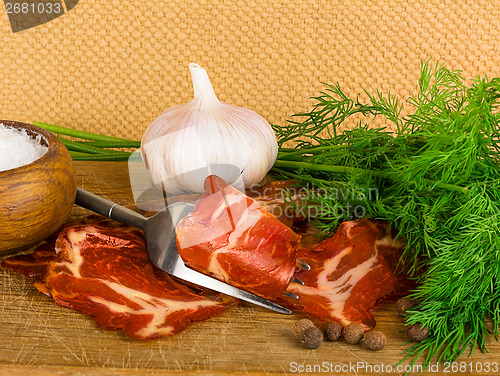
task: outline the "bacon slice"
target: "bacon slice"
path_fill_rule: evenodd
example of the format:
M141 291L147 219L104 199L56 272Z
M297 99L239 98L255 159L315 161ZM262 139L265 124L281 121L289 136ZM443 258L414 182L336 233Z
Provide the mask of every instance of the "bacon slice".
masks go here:
M42 292L52 297L57 303L93 317L98 325L104 329L121 329L129 336L138 339L149 339L171 335L185 329L193 322L207 319L228 309L236 304L236 300L226 296L209 292L197 293L188 287L181 284L153 265L148 259L144 238L138 230L123 226L99 227L87 224L74 226L64 229L56 240L56 251L47 244L35 251L33 255L16 256L3 261L2 265L36 279L34 285Z
M393 293L401 287L401 279L395 275L395 270L404 245L401 241L395 240L391 234L386 223L363 219L355 221L343 222L334 236L321 242L315 249L300 249L298 257L312 266L310 271L298 271L295 276L303 281L306 285L291 284L288 290L299 296L299 300L288 301L292 306L301 309L311 315L325 321L337 320L344 326L354 322L362 323L366 330L375 327L375 320L371 311L378 301Z
M205 182L205 193L198 201L193 211L181 220L176 229L178 250L185 263L192 268L215 277L234 286L269 299L274 299L282 295L287 288L294 274L298 247L300 236L269 213L257 202L226 183L216 176L209 176Z

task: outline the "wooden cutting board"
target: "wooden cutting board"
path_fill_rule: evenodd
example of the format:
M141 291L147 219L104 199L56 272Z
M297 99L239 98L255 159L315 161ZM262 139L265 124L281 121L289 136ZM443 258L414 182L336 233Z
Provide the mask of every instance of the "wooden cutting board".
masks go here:
M404 374L404 370L396 367L403 355L403 350L408 347L402 319L396 314L394 301L383 303L375 311L377 327L387 335L387 345L383 351L372 352L357 345L350 345L342 340L334 343L325 342L319 349L307 350L294 341L291 329L298 317L277 314L244 303L232 310L206 321L194 324L184 332L171 337L148 341L133 340L116 331L106 331L99 329L91 318L59 306L35 289L27 278L0 267L0 375L24 375L28 374L49 375L132 375L141 374L169 375L181 373L215 375L232 373L259 374L336 374L341 375L358 374L362 375L384 374L397 375ZM126 162L77 162L78 186L121 204L133 203ZM488 343L489 354L481 354L477 349L472 357L462 356L456 368L441 366L421 374L498 374L500 370L500 344L493 340ZM70 217L77 217L87 214L86 210L75 207Z

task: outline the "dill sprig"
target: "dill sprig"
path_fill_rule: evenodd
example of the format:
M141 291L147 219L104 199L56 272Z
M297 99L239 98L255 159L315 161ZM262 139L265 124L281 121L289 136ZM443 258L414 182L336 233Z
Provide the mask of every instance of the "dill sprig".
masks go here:
M315 104L310 112L298 114L283 127L275 127L280 147L277 161L272 171L276 176L292 178L309 187L309 203L318 207L314 220L324 235L332 233L341 221L362 216L390 221L407 244L400 265L416 278L418 285L410 294L419 304L406 314L406 324L421 323L429 328L431 334L426 340L407 349L405 359L424 356L426 365L434 359L445 362L453 361L469 348L471 353L476 346L484 353L487 335L497 336L500 319L500 133L500 79L477 78L467 83L460 71L452 71L438 64L433 68L423 61L417 92L403 103L412 110L410 115L402 116L402 104L396 96L364 93L368 98L367 103L346 97L339 85L328 85L315 100ZM340 131L340 127L355 114L362 114L367 122L358 122L353 129ZM370 120L381 115L396 131L383 127L370 127ZM295 149L283 148L288 141L296 141ZM486 319L491 319L492 325L486 326Z

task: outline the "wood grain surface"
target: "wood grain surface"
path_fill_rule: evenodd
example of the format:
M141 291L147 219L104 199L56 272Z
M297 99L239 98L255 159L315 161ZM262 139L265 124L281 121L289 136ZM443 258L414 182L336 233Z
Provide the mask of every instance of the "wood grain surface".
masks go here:
M291 329L298 316L283 316L243 303L234 309L207 321L194 324L184 332L171 337L148 341L133 340L117 331L106 331L99 329L91 318L59 306L32 287L30 280L0 267L0 375L141 375L145 374L166 375L189 373L209 376L238 373L254 375L272 374L403 375L405 370L396 367L407 345L402 319L396 314L394 302L385 302L376 309L377 328L387 335L387 347L382 351L372 352L357 345L350 345L342 340L333 343L325 342L319 349L307 350L293 340ZM76 162L78 186L121 204L132 203L126 162ZM477 349L472 357L462 356L456 372L442 365L437 369L423 371L422 375L465 374L499 374L500 370L495 369L495 362L500 362L500 345L494 340L489 340L489 354L481 354ZM70 217L77 217L87 214L86 210L75 207Z

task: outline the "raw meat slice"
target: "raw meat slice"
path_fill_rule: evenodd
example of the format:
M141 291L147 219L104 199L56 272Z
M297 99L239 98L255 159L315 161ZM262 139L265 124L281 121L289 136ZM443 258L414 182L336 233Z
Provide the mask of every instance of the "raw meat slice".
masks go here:
M294 307L299 308L313 316L326 321L337 320L344 326L354 322L362 323L366 330L375 327L375 322L372 312L373 307L381 300L402 287L401 280L395 273L396 267L404 246L402 242L394 239L385 222L362 219L354 221L343 222L335 234L322 242L315 249L305 249L299 250L298 257L312 266L310 271L298 271L295 276L305 282L305 286L291 284L288 290L299 296L299 300L287 301Z
M118 222L96 214L93 214L88 216L72 220L67 222L57 231L46 239L46 242L38 246L32 254L26 254L14 256L6 259L1 263L4 266L28 277L39 280L43 280L47 272L47 269L51 261L56 261L57 255L55 248L55 244L60 232L66 228L78 225L90 224L96 226L110 228L116 228L122 231L142 236L144 232L134 227L128 226Z
M292 279L295 270L296 258L300 236L269 213L257 202L226 183L216 176L209 176L205 182L205 193L198 201L193 211L181 220L176 229L178 250L185 263L192 268L215 277L234 286L269 299L275 299L283 294Z
M56 242L56 252L50 249L50 245L45 245L32 255L16 256L3 261L2 265L36 279L34 285L42 292L52 297L57 303L93 317L98 325L105 329L121 329L129 336L138 339L149 339L171 335L185 329L191 322L205 320L237 304L235 299L208 291L197 293L188 287L181 284L153 265L148 259L144 238L136 229L111 225L112 229L87 224L69 227L61 231ZM100 223L111 223L109 220Z

